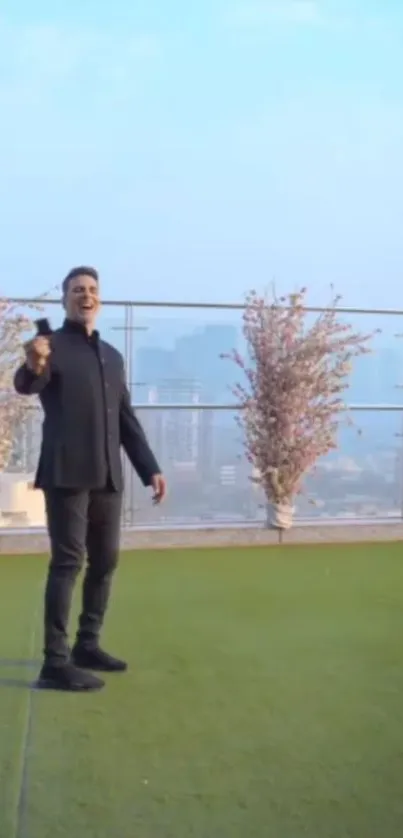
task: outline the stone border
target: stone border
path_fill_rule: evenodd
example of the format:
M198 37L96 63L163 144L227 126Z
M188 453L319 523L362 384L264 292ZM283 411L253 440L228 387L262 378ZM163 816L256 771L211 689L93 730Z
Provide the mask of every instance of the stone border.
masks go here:
M164 549L265 546L274 546L279 544L278 532L255 527L233 527L194 529L148 529L144 528L122 529L121 550L155 550ZM392 542L403 541L403 522L369 523L357 523L345 522L336 524L311 524L297 525L291 530L283 534L282 544L341 544L365 542ZM7 555L16 554L25 555L46 554L49 550L47 534L43 529L32 528L25 530L0 530L0 554Z

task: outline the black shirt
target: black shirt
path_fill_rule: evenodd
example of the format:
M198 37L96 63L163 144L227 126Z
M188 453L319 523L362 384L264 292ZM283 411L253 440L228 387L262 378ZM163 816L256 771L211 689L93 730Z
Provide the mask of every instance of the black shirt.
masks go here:
M89 336L80 324L66 320L61 328L52 333L50 339L52 352L49 365L44 373L37 377L24 363L16 372L14 381L17 392L25 395L38 394L43 408L44 418L41 450L35 483L38 488L102 489L108 484L113 490L122 491L123 481L120 447L124 449L144 485L149 485L154 474L160 473L160 469L131 405L125 379L123 358L115 348L101 339L97 331Z
M96 450L96 458L99 463L99 482L107 486L110 482L110 470L109 455L107 443L107 408L105 394L105 382L103 372L105 368L100 353L99 333L95 331L90 335L78 324L67 320L64 327L77 334L77 346L80 339L80 366L85 366L85 372L90 383L92 400L96 410L96 420L93 424L93 443Z

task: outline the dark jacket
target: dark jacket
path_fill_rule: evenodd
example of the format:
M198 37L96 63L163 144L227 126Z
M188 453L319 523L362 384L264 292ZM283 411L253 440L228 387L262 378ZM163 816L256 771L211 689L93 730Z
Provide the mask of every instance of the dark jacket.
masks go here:
M38 377L24 364L16 371L14 382L16 391L23 395L38 395L44 411L41 452L34 486L45 490L54 488L91 489L104 488L107 479L117 492L123 489L123 479L120 447L122 446L144 485L150 485L152 475L160 473L159 466L150 448L143 430L134 413L125 380L124 363L121 355L113 346L102 340L96 332L89 338L81 326L66 320L63 326L50 335L51 353L48 369Z

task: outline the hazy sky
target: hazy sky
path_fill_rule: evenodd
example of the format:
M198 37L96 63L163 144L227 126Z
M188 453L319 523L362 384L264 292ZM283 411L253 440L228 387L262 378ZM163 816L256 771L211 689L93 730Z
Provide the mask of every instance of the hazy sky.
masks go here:
M19 0L5 0L0 11L0 157L1 293L38 293L55 284L72 265L83 262L99 267L107 297L239 301L250 287L264 288L275 276L279 288L286 291L307 283L312 303L325 301L330 281L335 283L349 305L403 306L403 0L157 0Z

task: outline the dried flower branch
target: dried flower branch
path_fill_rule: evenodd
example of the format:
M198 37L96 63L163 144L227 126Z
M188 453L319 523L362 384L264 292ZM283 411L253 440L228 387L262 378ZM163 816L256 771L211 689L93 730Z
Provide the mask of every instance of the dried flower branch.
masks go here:
M319 459L337 447L337 434L342 416L348 411L342 395L349 385L348 380L354 358L370 352L368 345L372 335L360 334L338 319L337 307L341 297L335 296L327 310L319 314L312 326L307 324L306 291L304 287L297 293L277 299L274 293L270 300L252 291L247 297L243 320L243 333L247 343L248 359L243 359L236 350L225 356L234 361L244 374L247 383L236 385L233 391L239 405L237 420L244 433L247 458L255 470L253 479L263 488L268 503L291 506L295 496L302 491L302 479Z
M13 451L16 432L20 426L31 407L29 400L20 396L15 392L13 380L16 369L22 360L24 343L28 338L34 326L33 319L43 310L40 304L29 304L23 307L14 303L7 298L0 298L0 473L6 469ZM46 302L46 295L42 295L41 299Z

